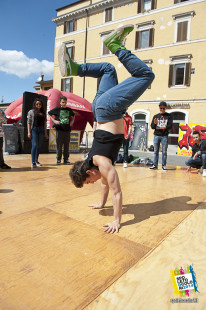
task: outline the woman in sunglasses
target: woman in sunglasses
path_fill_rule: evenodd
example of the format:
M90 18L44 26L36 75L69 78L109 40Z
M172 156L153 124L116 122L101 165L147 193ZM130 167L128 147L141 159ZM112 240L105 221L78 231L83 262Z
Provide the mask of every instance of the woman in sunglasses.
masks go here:
M46 128L46 115L43 107L43 103L40 98L36 98L33 103L33 109L29 111L27 116L27 120L28 138L31 139L32 146L31 151L32 164L31 167L34 168L41 166L41 165L38 160L39 155L40 147L43 141L44 135L47 140L48 138Z

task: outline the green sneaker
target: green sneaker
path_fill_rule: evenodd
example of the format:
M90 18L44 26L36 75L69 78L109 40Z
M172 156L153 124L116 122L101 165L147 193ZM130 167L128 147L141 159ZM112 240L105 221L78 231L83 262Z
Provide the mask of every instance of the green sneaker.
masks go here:
M58 53L58 59L60 72L63 77L70 76L77 76L78 68L79 68L79 64L74 63L71 58L65 44L63 42L60 47Z
M134 25L128 24L130 25L126 25L118 27L118 28L105 37L103 43L104 41L105 46L114 54L117 49L125 49L124 44L124 40L127 35L134 29Z

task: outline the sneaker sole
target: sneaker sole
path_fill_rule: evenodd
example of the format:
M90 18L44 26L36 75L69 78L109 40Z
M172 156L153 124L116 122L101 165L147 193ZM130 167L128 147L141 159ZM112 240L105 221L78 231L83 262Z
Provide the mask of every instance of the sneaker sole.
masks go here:
M111 32L111 33L104 37L103 44L104 42L105 46L108 46L109 43L116 38L127 28L132 28L128 33L128 34L134 29L134 25L130 24L122 26L119 27L115 30Z

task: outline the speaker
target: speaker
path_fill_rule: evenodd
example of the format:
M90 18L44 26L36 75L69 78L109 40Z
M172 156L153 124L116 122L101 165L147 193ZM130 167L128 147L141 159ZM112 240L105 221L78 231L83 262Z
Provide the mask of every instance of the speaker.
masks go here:
M30 109L31 110L33 107L33 103L36 98L41 99L43 103L43 106L46 114L47 110L47 97L43 95L38 94L29 92L24 92L23 95L22 116L22 125L23 127L27 127L27 115ZM25 139L28 139L26 136L25 137Z
M19 149L20 153L24 153L27 154L31 153L31 141L28 137L27 126L27 115L29 111L33 108L33 103L36 98L41 99L46 114L47 110L47 97L43 95L38 94L29 92L24 92L23 94L22 115L22 121L21 119L22 126L18 128L19 145ZM40 148L40 153L48 153L49 147L49 140L44 138L44 140Z
M19 151L20 153L29 154L31 153L31 149L32 145L31 146L31 141L27 136L27 127L18 126L18 135L19 147ZM45 137L40 148L40 153L48 153L49 151L49 139L45 139ZM24 138L27 137L27 139ZM48 133L48 130L47 131Z

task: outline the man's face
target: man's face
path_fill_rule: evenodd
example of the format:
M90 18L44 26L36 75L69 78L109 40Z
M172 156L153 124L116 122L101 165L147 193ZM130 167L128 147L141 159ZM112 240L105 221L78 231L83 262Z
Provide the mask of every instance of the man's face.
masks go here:
M193 137L194 142L196 143L200 143L201 140L199 135L198 134L194 134Z
M87 172L88 176L84 182L83 184L92 184L94 183L101 178L101 175L99 171L97 170L88 170Z
M60 103L61 107L64 108L66 107L67 101L65 100L61 100Z
M160 107L159 105L160 111L160 113L163 114L165 113L166 109L167 108L163 105L161 105Z

